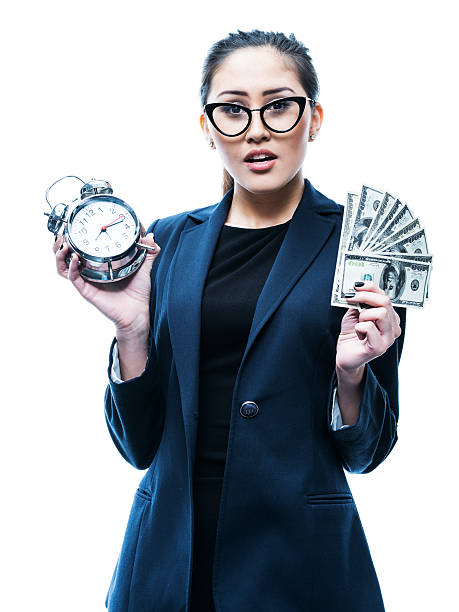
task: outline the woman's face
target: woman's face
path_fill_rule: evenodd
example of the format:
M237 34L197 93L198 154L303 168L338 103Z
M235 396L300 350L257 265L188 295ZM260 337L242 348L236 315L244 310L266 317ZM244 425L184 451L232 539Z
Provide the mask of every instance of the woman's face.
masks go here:
M248 129L241 136L229 137L218 132L205 115L201 115L201 126L208 141L213 141L225 167L237 183L252 193L259 193L279 190L294 178L303 165L310 133L318 133L322 118L322 110L319 104L312 112L308 100L303 115L297 126L288 132L282 133L271 132L262 124L259 111L252 113L252 120ZM207 102L228 102L241 104L251 109L258 108L279 98L296 95L308 97L299 80L295 69L286 64L286 60L274 50L268 47L242 49L232 52L223 62L213 76ZM249 152L258 149L269 149L277 158L272 167L264 170L250 167L244 159ZM263 95L264 91L274 89L279 91ZM221 93L229 90L236 93Z

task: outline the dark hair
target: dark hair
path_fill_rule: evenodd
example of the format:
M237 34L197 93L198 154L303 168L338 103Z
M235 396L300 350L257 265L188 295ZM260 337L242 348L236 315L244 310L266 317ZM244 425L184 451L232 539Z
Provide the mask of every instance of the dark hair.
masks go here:
M256 30L245 32L238 29L236 33L231 33L225 38L213 44L208 53L203 66L200 93L202 109L206 105L212 79L216 71L226 57L236 50L244 48L270 46L291 60L297 71L299 79L308 96L314 101L310 103L312 109L318 97L319 91L318 77L309 54L309 49L302 43L296 39L292 32L288 38L282 33ZM234 181L231 175L224 168L223 181L223 194L234 186Z

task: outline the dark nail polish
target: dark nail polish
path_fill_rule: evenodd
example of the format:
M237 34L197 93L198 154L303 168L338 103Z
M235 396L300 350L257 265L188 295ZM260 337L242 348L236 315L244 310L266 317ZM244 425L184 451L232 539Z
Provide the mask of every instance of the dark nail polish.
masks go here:
M362 287L365 283L361 281L358 281L354 283L354 286L357 287Z
M58 237L56 234L55 237L54 241L55 243Z
M349 298L353 297L355 296L355 292L349 292L344 294L344 297Z
M59 251L62 250L63 246L63 242L59 248Z

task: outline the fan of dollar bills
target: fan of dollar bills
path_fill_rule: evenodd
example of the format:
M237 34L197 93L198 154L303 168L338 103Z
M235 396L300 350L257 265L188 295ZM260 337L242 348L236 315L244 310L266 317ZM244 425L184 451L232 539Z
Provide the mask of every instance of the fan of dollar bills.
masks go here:
M432 264L432 254L428 253L425 231L421 225L419 218L414 216L410 209L395 196L364 185L360 195L348 192L341 233L331 301L331 305L349 308L351 304L344 297L346 293L354 291L354 282L371 280L384 290L394 305L401 307L423 307L428 295L428 286Z

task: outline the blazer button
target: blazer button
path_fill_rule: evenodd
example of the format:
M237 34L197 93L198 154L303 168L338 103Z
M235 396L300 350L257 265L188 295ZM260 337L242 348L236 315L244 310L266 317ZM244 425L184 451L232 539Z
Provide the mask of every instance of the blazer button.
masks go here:
M241 405L240 410L240 414L245 418L252 418L256 416L259 410L258 406L255 402L251 401L246 401Z

